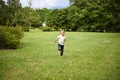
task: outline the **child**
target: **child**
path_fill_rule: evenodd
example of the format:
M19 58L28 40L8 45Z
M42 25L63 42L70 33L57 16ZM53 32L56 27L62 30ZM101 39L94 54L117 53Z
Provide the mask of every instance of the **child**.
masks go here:
M63 54L65 43L65 33L63 29L62 31L61 29L60 34L54 41L53 44L55 44L55 43L58 39L58 49L60 52L61 57Z

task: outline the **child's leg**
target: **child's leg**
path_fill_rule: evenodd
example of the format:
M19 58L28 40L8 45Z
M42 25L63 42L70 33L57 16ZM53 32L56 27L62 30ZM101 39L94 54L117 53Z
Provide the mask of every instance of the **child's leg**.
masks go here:
M59 43L58 45L58 49L60 52L61 49L61 45Z
M64 45L62 45L58 44L58 49L60 52L61 57L63 54L64 49Z
M60 55L61 53L61 46L62 45L58 44L58 49Z
M61 54L59 55L63 56L64 49L64 45L61 45Z

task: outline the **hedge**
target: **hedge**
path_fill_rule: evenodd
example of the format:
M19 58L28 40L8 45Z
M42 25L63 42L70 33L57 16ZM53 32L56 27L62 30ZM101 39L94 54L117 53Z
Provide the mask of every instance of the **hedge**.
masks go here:
M18 47L20 43L20 41L23 36L23 32L21 28L19 27L1 27L0 25L0 49L14 49L18 48Z
M53 30L49 27L44 27L43 26L42 31L51 31Z

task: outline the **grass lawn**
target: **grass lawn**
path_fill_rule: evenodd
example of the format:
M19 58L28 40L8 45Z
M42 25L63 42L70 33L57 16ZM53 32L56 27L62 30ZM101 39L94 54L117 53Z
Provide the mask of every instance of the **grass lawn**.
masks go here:
M30 32L25 34L24 38L22 38L20 46L20 48L16 50L0 50L0 80L120 80L120 34L118 33L100 33L80 32L66 32L66 44L65 51L63 57L59 56L57 49L57 42L55 46L51 42L58 36L59 32L42 32L38 30L35 29Z

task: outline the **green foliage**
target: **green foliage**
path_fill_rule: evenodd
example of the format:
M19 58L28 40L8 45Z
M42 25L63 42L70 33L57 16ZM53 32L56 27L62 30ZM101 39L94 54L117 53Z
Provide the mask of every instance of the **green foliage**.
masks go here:
M87 30L85 31L96 31L105 32L103 31L110 32L120 32L120 13L120 9L119 4L120 6L120 0L108 0L110 1L104 0L70 0L70 6L66 8L62 9L58 9L50 10L46 8L40 9L33 9L29 7L26 7L22 8L21 5L20 0L7 0L7 4L5 4L5 1L1 0L0 1L0 25L14 26L17 25L23 26L28 32L31 27L32 27L36 28L41 27L43 22L46 22L46 25L52 28L54 28L54 30L64 29L74 31L76 31L83 26L85 27L83 28ZM25 26L27 25L28 27Z
M29 32L30 30L30 25L26 23L23 25L22 26L22 30L26 32Z
M0 25L6 25L6 24L8 17L7 11L7 7L5 3L5 1L1 0L0 1Z
M0 49L14 49L18 48L19 42L20 44L20 40L23 36L23 35L22 31L20 27L14 27L16 28L12 27L0 27Z
M42 9L37 9L36 8L35 13L36 11L39 16L39 20L41 21L41 23L45 22L47 17L48 17L50 10L46 9L48 8L44 8Z
M56 30L61 29L65 29L66 28L67 30L66 26L68 25L67 14L68 16L68 11L65 9L60 9L62 10L54 9L56 10L51 10L48 15L46 19L46 21L47 25L55 29Z
M48 26L53 27L56 29L60 27L59 24L59 18L58 13L59 15L59 10L57 9L54 10L49 12L49 13L47 17L47 21L46 22Z
M98 30L102 32L105 30L109 32L120 32L120 24L119 20L120 16L119 17L120 11L120 6L119 8L120 2L119 0L111 0L107 1L103 0L97 1L99 0L79 0L81 1L77 0L70 0L71 4L72 2L71 6L73 6L73 5L80 9L79 18L80 25L85 26L86 26L88 31L98 31ZM119 26L119 30L118 28Z
M52 31L51 27L44 27L43 26L42 31Z
M77 29L77 32L87 32L87 29L83 27L81 27Z
M66 28L69 29L71 29L73 31L77 31L77 30L80 26L81 25L80 22L81 24L80 19L80 15L79 17L80 12L79 8L75 6L71 6L65 9L68 11L67 18L68 24Z
M9 13L7 17L9 18L7 19L9 23L8 26L15 26L16 22L15 23L16 14L18 14L22 7L21 2L20 4L20 0L7 0L7 13Z

